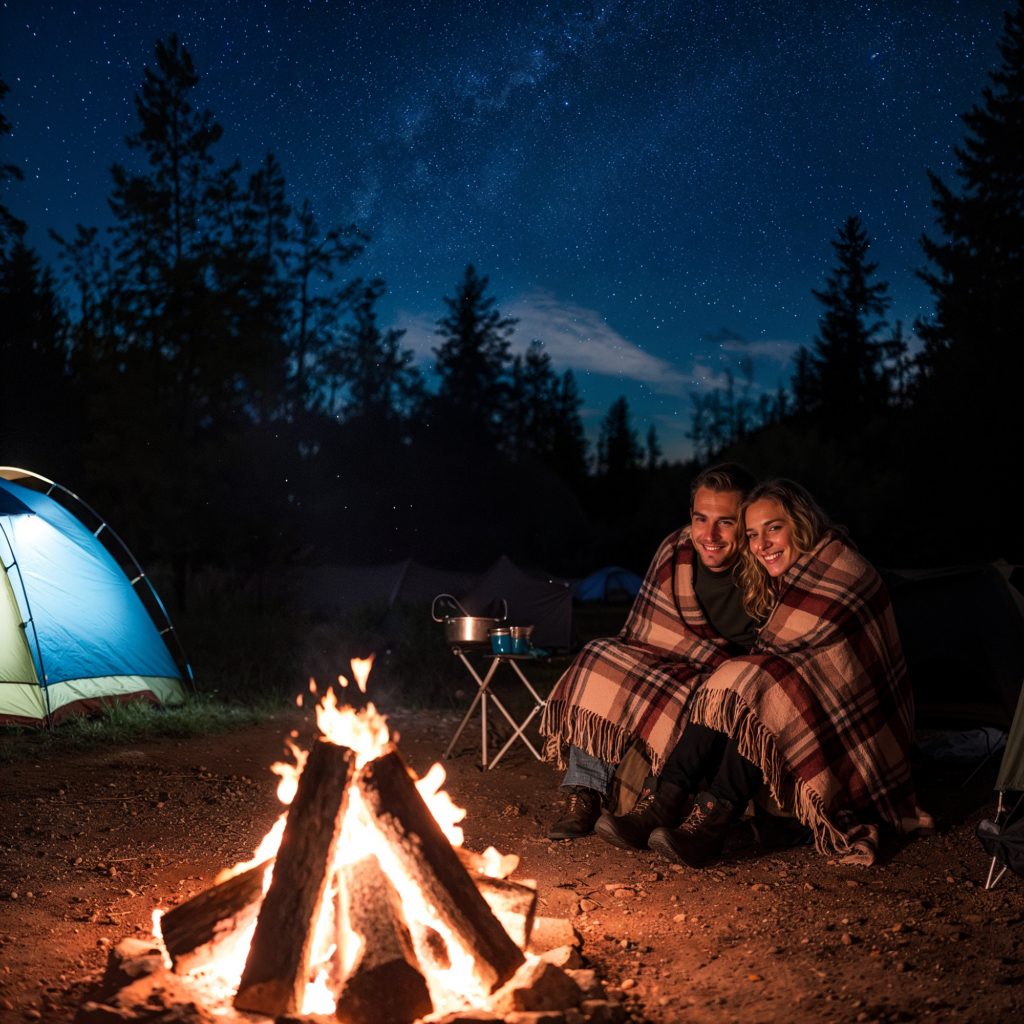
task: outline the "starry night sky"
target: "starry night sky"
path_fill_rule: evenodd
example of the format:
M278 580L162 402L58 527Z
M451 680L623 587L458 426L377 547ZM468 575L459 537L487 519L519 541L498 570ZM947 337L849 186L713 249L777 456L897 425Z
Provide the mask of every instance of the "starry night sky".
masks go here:
M923 263L917 238L933 224L926 167L952 181L953 147L964 135L959 116L979 97L986 73L996 66L1003 0L854 3L849 0L603 3L347 2L328 0L42 3L7 0L0 9L0 73L12 88L3 109L15 126L1 157L24 168L27 180L7 186L5 203L30 225L30 241L52 259L46 229L108 223L109 164L129 159L122 137L135 128L133 99L157 39L177 31L203 75L193 105L210 107L226 129L216 157L251 167L271 148L283 163L293 203L309 195L323 225L355 219L374 239L355 272L387 279L384 320L410 329L406 339L429 364L432 325L467 261L489 276L503 311L521 316L516 345L541 337L559 367L572 366L582 386L589 431L615 396L627 394L641 427L657 423L668 456L686 456L692 392L721 382L724 369L752 358L758 386L771 389L791 372L791 353L814 336L818 311L809 289L821 286L832 255L828 242L848 214L862 216L895 301L892 316L909 324L931 306L913 271Z

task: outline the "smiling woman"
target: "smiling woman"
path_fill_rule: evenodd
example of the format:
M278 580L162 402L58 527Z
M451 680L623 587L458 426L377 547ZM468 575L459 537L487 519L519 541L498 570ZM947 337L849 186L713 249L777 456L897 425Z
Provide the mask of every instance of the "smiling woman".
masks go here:
M814 549L829 530L836 531L850 545L845 528L836 526L804 487L793 481L782 478L763 482L750 491L740 509L747 542L741 553L740 583L744 593L744 606L749 614L763 620L777 604L779 587L777 583L800 558Z

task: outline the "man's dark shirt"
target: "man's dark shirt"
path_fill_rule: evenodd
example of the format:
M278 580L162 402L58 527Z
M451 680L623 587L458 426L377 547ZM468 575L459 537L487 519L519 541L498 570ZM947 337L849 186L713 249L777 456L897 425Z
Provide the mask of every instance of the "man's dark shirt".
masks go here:
M721 636L748 653L756 640L757 621L749 616L743 608L741 589L734 584L732 570L713 572L705 567L695 551L694 556L694 588L699 603L713 629Z

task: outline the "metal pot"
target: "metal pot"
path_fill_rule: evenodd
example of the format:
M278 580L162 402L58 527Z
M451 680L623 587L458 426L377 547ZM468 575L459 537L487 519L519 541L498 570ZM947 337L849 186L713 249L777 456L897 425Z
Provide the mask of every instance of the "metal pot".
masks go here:
M431 612L434 621L443 622L445 627L445 639L448 644L459 647L478 646L489 647L491 643L489 634L489 630L497 626L507 618L507 602L503 600L504 613L501 619L490 617L471 616L454 596L447 594L440 594L433 600ZM443 598L447 598L462 612L463 616L449 616L438 617L435 610L437 602Z

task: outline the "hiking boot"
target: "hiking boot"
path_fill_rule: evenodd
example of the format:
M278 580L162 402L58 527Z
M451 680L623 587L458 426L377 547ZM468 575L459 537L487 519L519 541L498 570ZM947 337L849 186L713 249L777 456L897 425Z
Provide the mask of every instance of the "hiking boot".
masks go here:
M690 793L678 786L663 782L656 791L646 791L631 813L621 816L613 816L606 812L599 819L594 830L605 841L618 848L646 850L651 833L658 828L675 828L683 821L692 799Z
M653 830L649 840L649 847L669 860L696 868L721 854L729 827L742 816L745 808L715 797L707 791L698 795L690 814L682 825L672 830L663 827Z
M548 834L548 839L573 839L591 835L594 829L594 825L601 814L602 795L596 790L582 786L575 786L568 795L566 811L560 820L550 828Z

